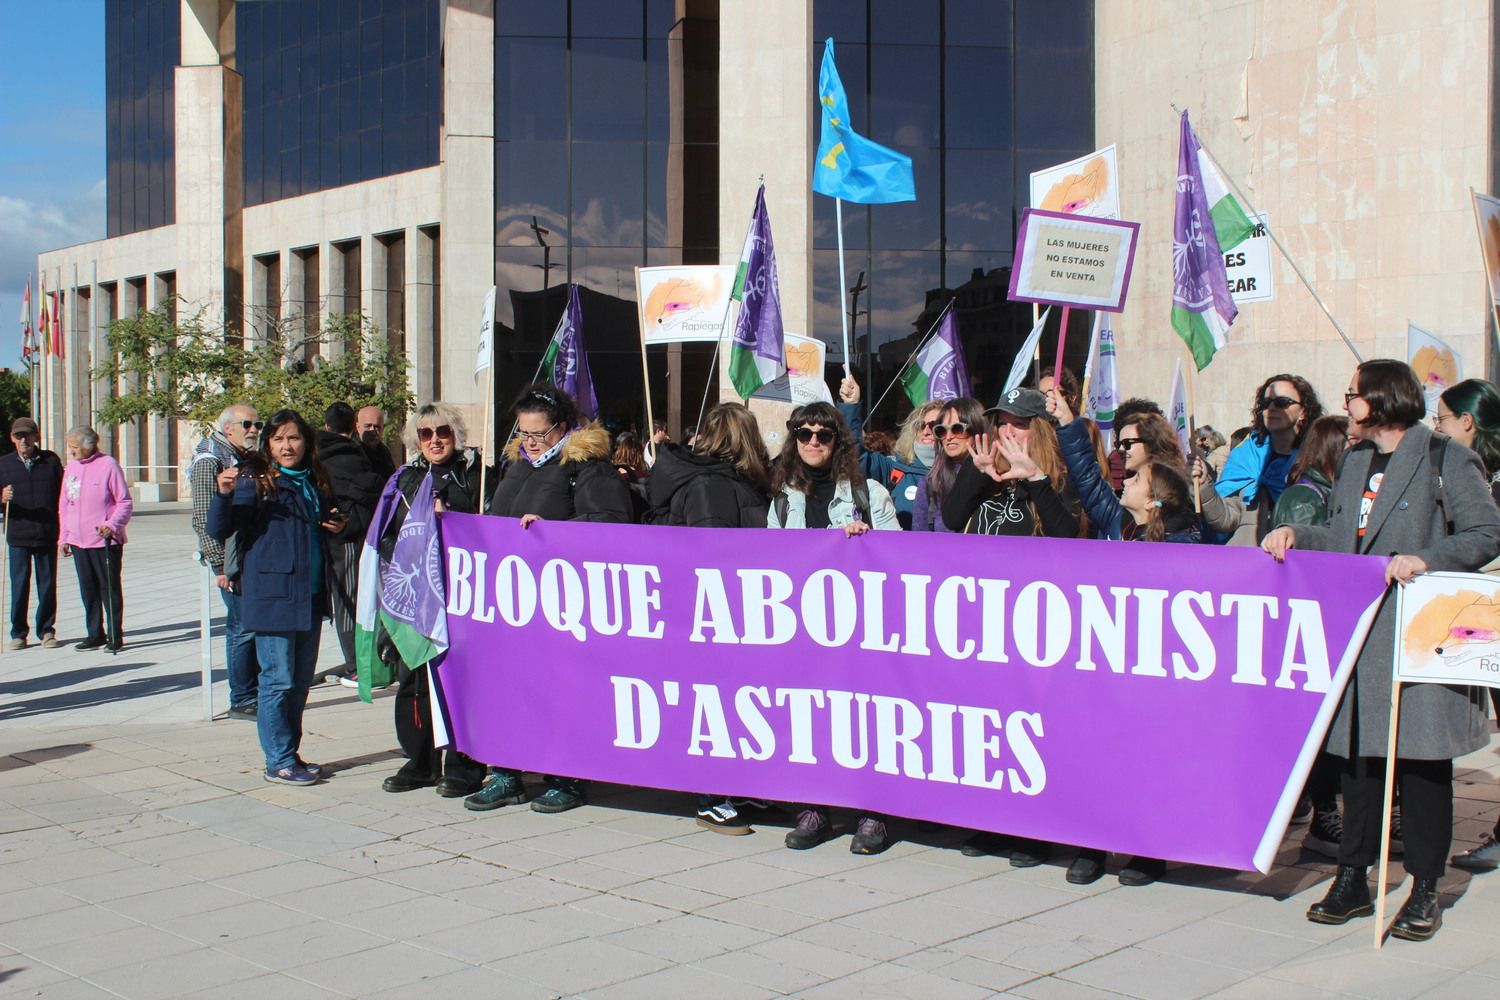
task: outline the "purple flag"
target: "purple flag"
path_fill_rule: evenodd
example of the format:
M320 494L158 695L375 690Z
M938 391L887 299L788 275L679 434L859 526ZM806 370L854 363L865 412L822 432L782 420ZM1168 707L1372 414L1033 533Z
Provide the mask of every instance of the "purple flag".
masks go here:
M949 306L941 316L934 336L928 339L909 363L899 379L914 406L919 406L930 400L943 400L972 395L972 390L954 310Z
M743 249L731 298L741 303L734 329L728 366L730 379L737 393L747 399L759 387L786 373L783 327L775 252L762 184L758 190L754 211Z
M645 786L847 807L1138 855L1260 871L1268 869L1385 589L1384 558L1296 551L1281 565L1257 550L1176 544L878 533L851 540L836 531L783 532L539 522L522 531L515 520L452 514L443 519L452 648L439 667L454 746L493 765Z
M590 419L597 419L599 411L584 340L578 284L570 284L567 306L540 365L551 382L576 400L581 414Z

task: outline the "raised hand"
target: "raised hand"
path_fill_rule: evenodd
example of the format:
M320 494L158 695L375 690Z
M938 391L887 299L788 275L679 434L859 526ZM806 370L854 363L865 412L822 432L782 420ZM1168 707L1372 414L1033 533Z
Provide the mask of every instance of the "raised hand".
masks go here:
M1075 415L1061 393L1054 387L1045 393L1048 413L1055 419L1059 426L1066 426L1075 420Z
M990 437L987 433L978 433L971 438L968 450L976 469L982 473L998 480L995 470L995 458Z
M1028 453L1026 442L1014 428L1006 425L1000 428L993 446L994 454L1004 458L1010 467L1004 474L993 477L1002 482L1029 479L1046 478Z
M839 387L839 395L842 402L851 404L860 402L861 396L861 390L855 379L847 374L842 380Z

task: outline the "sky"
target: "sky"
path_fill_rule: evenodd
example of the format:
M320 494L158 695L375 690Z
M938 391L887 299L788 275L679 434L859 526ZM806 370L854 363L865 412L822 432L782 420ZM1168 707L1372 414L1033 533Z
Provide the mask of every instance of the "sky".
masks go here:
M0 367L21 368L19 317L23 287L36 266L36 253L105 237L105 88L103 0L0 0L0 37L10 41L0 62Z

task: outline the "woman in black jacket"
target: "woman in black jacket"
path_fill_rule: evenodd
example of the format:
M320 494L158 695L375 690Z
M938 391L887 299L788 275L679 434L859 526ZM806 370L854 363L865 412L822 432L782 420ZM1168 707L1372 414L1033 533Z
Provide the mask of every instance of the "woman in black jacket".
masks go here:
M381 558L389 561L416 492L425 477L431 473L435 510L477 514L479 506L480 461L475 451L465 448L466 425L460 412L449 404L435 401L422 405L411 419L404 435L408 449L417 456L397 472L397 487L403 498L380 540ZM413 669L398 661L394 716L397 741L409 760L396 772L385 779L382 787L387 792L398 793L435 785L439 795L446 797L470 796L482 785L485 765L455 750L439 751L435 746L428 667L423 665ZM382 644L382 655L397 655L393 645Z
M708 410L690 449L668 443L659 445L655 465L647 481L652 509L649 519L652 523L676 526L730 528L766 528L770 493L769 460L756 419L744 404L727 402ZM733 800L719 795L699 795L696 812L699 825L716 832L739 836L753 831Z
M549 384L534 384L523 390L513 407L517 422L516 436L506 445L507 468L489 503L488 513L520 519L523 529L539 519L626 523L634 521L634 509L628 488L611 463L610 434L596 422L583 425L573 397ZM528 800L520 771L492 765L482 788L465 799L467 809L483 811ZM584 785L577 779L547 775L545 792L530 803L533 811L553 814L585 804Z

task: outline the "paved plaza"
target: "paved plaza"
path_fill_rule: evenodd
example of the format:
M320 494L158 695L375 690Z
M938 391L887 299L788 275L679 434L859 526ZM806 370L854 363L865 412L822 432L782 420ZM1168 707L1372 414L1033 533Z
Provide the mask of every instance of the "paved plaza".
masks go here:
M1040 999L1100 997L1491 997L1500 995L1500 876L1448 875L1445 929L1425 945L1396 941L1373 953L1369 919L1338 928L1307 924L1302 912L1323 893L1333 866L1301 850L1297 826L1270 877L1174 866L1167 881L1144 889L1121 888L1112 875L1087 888L1067 885L1061 864L1015 870L1002 858L963 858L958 831L898 821L899 844L875 859L850 856L847 836L805 853L783 849L784 823L732 838L698 828L687 796L597 785L587 808L547 817L518 806L478 815L427 790L391 796L379 785L397 766L387 692L370 708L338 684L313 689L303 755L330 766L330 781L299 789L264 783L253 724L226 720L222 669L214 691L219 720L203 721L197 629L199 579L185 505L138 509L124 559L127 647L118 656L73 650L81 621L72 565L60 563L60 633L68 648L0 653L0 997L258 998L371 997L738 997L965 998L1003 994ZM1494 747L1460 761L1455 850L1475 844L1500 813L1500 763ZM1138 780L1100 762L1100 781ZM330 634L322 664L339 662ZM1393 914L1409 885L1391 890Z

